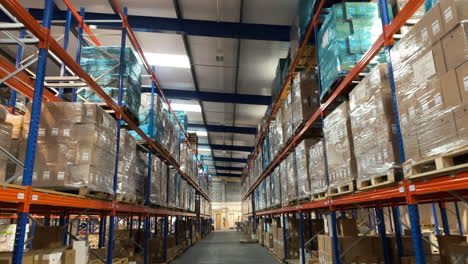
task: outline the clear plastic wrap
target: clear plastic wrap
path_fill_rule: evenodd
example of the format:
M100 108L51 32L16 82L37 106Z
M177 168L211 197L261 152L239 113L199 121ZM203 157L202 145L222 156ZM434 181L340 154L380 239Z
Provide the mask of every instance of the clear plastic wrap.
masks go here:
M10 152L11 143L12 135L12 128L13 128L12 124L11 124L6 121L9 114L4 108L0 106L0 147L9 152ZM6 181L5 180L7 173L7 166L9 162L9 159L2 153L0 153L0 182Z
M309 150L313 144L318 141L314 139L304 139L296 146L295 151L296 160L295 165L296 163L297 187L297 198L300 199L309 197L311 193L311 182L309 174Z
M296 166L296 156L295 152L291 152L286 159L286 174L283 175L287 175L286 179L287 187L287 202L291 202L295 201L298 197L297 175Z
M277 186L276 181L276 176L277 170L275 170L268 176L269 180L269 185L270 195L269 199L270 207L273 207L277 205L276 190Z
M71 189L86 188L92 191L104 192L110 194L114 193L112 188L115 162L116 136L115 120L97 105L82 103L57 103L47 102L42 105L40 125L38 136L36 157L33 178L33 186L60 189ZM20 143L19 158L24 159L30 119L29 107L23 122L23 136ZM16 181L21 182L21 176Z
M392 50L392 56L400 122L406 156L405 171L411 168L414 163L456 150L468 145L468 91L467 83L468 75L468 22L456 24L452 30L439 36L433 34L432 29L427 34L427 28L431 28L433 24L443 23L448 27L453 21L447 23L445 15L438 14L443 4L447 4L447 0L434 6L404 37ZM457 3L464 6L464 10L468 9L468 3ZM455 19L456 9L452 9L452 19ZM464 17L459 13L457 17Z
M265 208L270 208L271 206L271 186L270 175L264 179L265 185Z
M103 47L91 46L82 48L80 64L83 69L91 75L105 92L116 102L118 101L119 79L119 60L121 47ZM140 105L141 85L141 65L132 49L127 47L125 50L125 64L123 86L123 104L137 118ZM101 98L90 88L85 88L78 91L78 97L87 102L102 102Z
M146 195L146 182L148 175L148 153L142 152L141 150L137 149L136 158L135 168L136 172L136 199L140 201L144 201L146 198L145 193ZM154 184L152 178L152 183L150 197L150 201L153 205L156 202L152 199L153 194L156 190L153 189ZM151 177L153 177L153 173L152 172Z
M275 194L273 202L274 207L275 206L281 206L282 200L282 193L281 180L280 169L278 165L274 170L274 176L275 190Z
M137 170L135 166L137 158L136 157L136 140L130 135L126 129L121 129L120 134L120 145L117 180L117 191L118 199L120 199L120 195L124 199L133 201L136 200L136 184Z
M348 183L356 179L356 161L354 156L353 143L349 114L349 103L346 101L341 104L326 117L324 121L324 134L327 153L327 157L329 181L329 187L333 187Z
M157 203L158 205L163 206L167 206L168 198L168 178L169 176L167 164L158 159L157 158L158 165L159 163L161 168L160 173L156 174L159 179L160 185L159 199Z
M139 110L139 118L140 124L139 128L147 135L151 138L155 139L156 141L161 143L163 138L164 133L161 115L163 115L163 102L161 98L157 95L154 96L154 105L153 128L153 132L150 136L150 123L151 115L150 117L151 103L151 98L152 98L150 93L141 93L141 102ZM143 139L134 131L129 132L138 140Z
M287 177L288 179L286 160L285 160L279 164L279 168L281 192L281 202L283 206L288 204L289 201L288 196L288 184Z
M387 175L390 168L398 167L400 163L393 110L391 90L389 80L387 64L377 64L369 73L350 93L350 114L355 156L357 164L357 181L368 180L375 176L380 176Z
M319 97L319 93L316 69L311 68L304 71L298 73L294 79L291 88L291 97L292 105L291 103L292 121L292 131L294 132L304 123L305 123L320 106Z
M326 162L324 150L324 145L323 141L319 141L312 146L309 150L309 173L311 184L311 194L318 194L326 192L328 187L327 181L326 168Z
M177 172L175 170L171 169L170 169L168 174L167 181L167 207L172 208L176 207L175 206L175 186L176 176Z
M292 105L291 107L292 101L292 95L293 94L289 93L286 99L282 108L280 109L284 110L282 112L283 116L282 117L283 124L282 122L283 136L283 144L286 144L291 137L293 133L292 128L293 128L292 117Z

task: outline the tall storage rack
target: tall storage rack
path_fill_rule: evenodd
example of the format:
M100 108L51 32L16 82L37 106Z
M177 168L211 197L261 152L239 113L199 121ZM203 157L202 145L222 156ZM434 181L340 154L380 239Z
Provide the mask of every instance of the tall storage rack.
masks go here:
M449 230L446 215L446 209L442 206L446 202L452 202L461 201L468 204L468 172L458 173L436 178L414 181L405 179L402 183L391 187L327 198L319 201L303 202L293 205L270 210L256 211L254 195L254 190L286 157L299 143L313 124L320 120L329 113L333 103L338 99L378 53L383 47L386 52L388 62L394 114L396 119L398 143L402 160L406 160L398 115L395 87L390 52L394 42L393 37L424 2L424 0L410 0L392 21L390 21L387 0L379 0L383 32L361 59L299 131L294 134L290 143L283 147L271 161L269 165L254 182L242 197L243 202L250 196L252 203L252 213L245 214L255 225L259 218L271 218L275 216L281 216L284 241L284 256L287 256L286 223L286 216L297 214L299 218L299 225L301 232L300 248L302 264L305 264L304 215L320 212L328 211L330 216L333 251L333 257L336 263L340 263L340 254L337 235L337 212L365 208L374 208L377 220L376 227L381 237L385 263L390 263L390 254L387 242L383 207L391 208L391 217L394 225L397 247L399 257L403 256L402 234L403 230L400 218L399 206L407 205L410 219L410 224L414 251L417 264L426 263L419 217L418 204L435 203L441 203L441 210L442 222L445 230ZM286 97L288 93L287 84L292 81L294 71L309 40L315 39L316 45L319 22L319 17L323 9L337 2L332 0L321 0L316 4L313 17L296 56L290 66L289 73L266 121L264 129L260 132L254 152L250 156L251 162L261 150L263 141L267 136L269 126L281 106L281 99ZM249 167L245 168L243 176L244 180ZM437 223L437 218L433 204L434 219ZM312 226L309 221L310 234L312 231ZM253 164L249 161L248 166Z
M198 232L203 232L202 223L207 223L208 215L200 213L200 200L211 201L207 194L200 186L199 182L202 177L206 177L202 164L197 162L199 169L197 182L180 169L180 165L163 146L146 135L123 109L122 104L123 78L125 62L124 57L127 36L143 61L146 71L150 73L152 82L151 94L154 104L155 88L159 90L170 111L180 127L182 136L187 138L186 134L170 106L169 102L157 80L154 71L144 56L143 51L127 21L127 10L120 7L117 1L113 0L109 3L122 20L104 21L114 23L122 23L119 84L119 98L116 104L81 67L79 63L84 30L88 33L92 42L97 46L101 45L85 21L85 9L81 8L79 14L68 0L63 0L68 9L65 22L64 43L63 47L52 37L50 32L52 21L54 7L53 0L45 0L44 12L41 24L33 18L23 6L15 0L2 0L0 8L13 21L12 26L20 30L20 35L16 41L19 45L16 66L12 65L7 61L0 59L0 67L4 70L0 73L3 82L13 89L9 109L14 112L16 91L32 100L31 121L28 139L22 186L3 184L0 190L0 204L3 212L17 214L11 217L17 219L17 225L12 263L21 264L25 240L26 228L29 218L44 216L44 225L50 225L51 216L59 219L58 225L67 227L72 220L71 215L76 215L75 220L84 215L98 216L100 223L99 247L104 247L106 243L106 218L109 218L108 227L107 263L112 263L115 226L120 220L125 219L130 230L134 227L134 218L138 217L138 231L143 225L144 233L144 263L148 263L148 241L152 236L151 231L158 218L162 218L163 242L163 254L166 259L169 218L175 217L176 222L181 218L196 220ZM148 188L145 195L145 206L130 205L117 202L115 196L113 201L100 200L46 190L31 188L42 101L60 102L63 98L63 89L59 89L56 95L44 88L47 61L50 54L62 64L61 77L67 69L90 88L116 113L117 139L116 159L113 189L116 192L120 129L123 121L143 138L148 152ZM195 201L195 212L187 212L177 209L155 208L150 206L151 155L156 155L170 167L174 169L196 190ZM34 37L39 49L37 61L36 79L34 80L22 72L29 65L21 66L23 44L28 43L25 38L26 29ZM77 36L78 42L76 59L72 58L67 52L73 16L79 29ZM75 87L72 91L73 102L77 99ZM154 108L149 115L154 116ZM64 234L64 244L68 240ZM150 124L151 131L155 124ZM176 238L178 231L175 227Z

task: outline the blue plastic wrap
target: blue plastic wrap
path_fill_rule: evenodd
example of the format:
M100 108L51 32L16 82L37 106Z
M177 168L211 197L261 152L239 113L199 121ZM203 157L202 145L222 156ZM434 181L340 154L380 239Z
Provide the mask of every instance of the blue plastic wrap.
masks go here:
M346 75L355 65L372 45L382 32L382 27L379 12L378 3L358 2L351 2L349 3L341 3L333 5L328 11L329 12L318 34L318 47L319 65L321 76L321 99L325 96L334 83L342 76ZM386 62L386 57L383 51L374 58L373 64L380 62ZM389 17L393 17L391 13Z
M121 47L98 47L92 46L90 47L83 47L82 50L80 65L87 72L95 79L98 84L116 103L118 99L119 77L119 63L118 59L120 56ZM125 63L123 87L123 105L137 118L140 105L141 85L141 65L135 54L131 48L125 48ZM83 101L90 102L102 102L101 98L90 88L80 89L78 93L79 98Z

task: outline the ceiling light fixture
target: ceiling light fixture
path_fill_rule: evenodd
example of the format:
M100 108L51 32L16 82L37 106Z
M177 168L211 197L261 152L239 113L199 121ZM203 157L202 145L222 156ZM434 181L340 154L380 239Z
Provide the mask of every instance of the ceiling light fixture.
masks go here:
M201 106L198 104L189 104L175 103L171 103L171 106L172 110L177 111L194 112L201 112Z
M145 56L148 61L148 62L151 65L163 67L188 68L190 68L190 62L188 56L184 55L167 54L157 53L145 53Z
M187 132L191 133L195 133L198 134L196 135L200 137L203 136L208 136L208 135L207 131L199 131L193 130L188 130Z

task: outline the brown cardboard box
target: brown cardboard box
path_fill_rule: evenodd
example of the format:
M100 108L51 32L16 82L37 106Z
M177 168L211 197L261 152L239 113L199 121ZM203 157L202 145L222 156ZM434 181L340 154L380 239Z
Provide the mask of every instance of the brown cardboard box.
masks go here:
M468 3L464 0L439 0L442 19L446 32L450 32L459 22L468 19Z
M449 235L451 236L436 236L439 244L439 249L441 261L442 264L450 264L468 252L468 245L467 238L463 236ZM460 263L468 263L468 258L466 258L464 262Z
M447 70L456 69L460 65L464 63L468 60L468 22L459 24L442 39L442 45L444 52L445 61L446 61Z
M12 264L12 253L10 252L0 252L0 264ZM28 252L25 252L23 253L22 264L33 264L34 262L34 255L33 255Z
M423 42L429 42L434 44L442 38L446 34L442 20L440 10L440 6L441 5L437 4L432 7L418 23L418 27L420 30L421 38Z
M76 253L74 249L68 249L63 252L61 260L62 264L75 264Z
M339 236L357 236L359 232L358 231L356 221L353 219L343 218L339 218L337 221L337 227Z
M454 114L455 122L459 138L462 139L467 139L468 137L468 105L466 104L455 109Z
M436 71L438 74L442 74L446 72L447 72L443 50L441 41L437 41L432 47L432 50Z
M468 103L468 61L461 65L456 69L456 73L458 81L458 85L462 99L462 102L466 104Z
M34 234L32 242L33 246L33 249L45 249L61 247L62 245L62 240L64 231L63 227L53 226L41 226L37 225L35 228Z
M460 90L458 86L457 76L455 70L450 70L450 71L440 77L440 84L442 91L444 104L446 108L452 108L460 105L461 103L461 99Z

